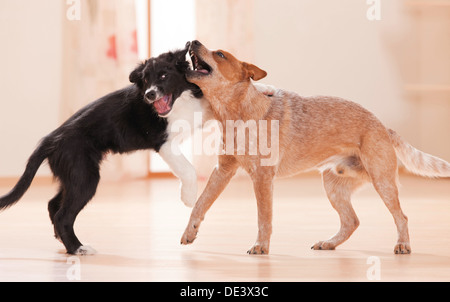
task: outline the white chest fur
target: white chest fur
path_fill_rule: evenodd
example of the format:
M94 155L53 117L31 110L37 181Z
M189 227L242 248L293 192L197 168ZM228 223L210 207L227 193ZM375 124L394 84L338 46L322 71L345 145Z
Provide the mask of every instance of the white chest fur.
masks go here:
M205 99L201 98L196 98L193 96L191 91L184 91L181 95L175 102L171 112L167 118L168 122L168 126L167 130L169 135L168 140L170 140L176 135L180 135L180 132L184 132L183 136L190 137L194 131L199 128L208 120L210 110L209 105Z

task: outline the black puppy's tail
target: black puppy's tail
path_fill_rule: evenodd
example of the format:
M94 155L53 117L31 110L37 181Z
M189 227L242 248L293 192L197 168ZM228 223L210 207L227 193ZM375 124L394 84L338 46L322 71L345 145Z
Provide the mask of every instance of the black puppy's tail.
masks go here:
M8 193L0 198L0 210L6 209L16 203L24 194L28 189L37 171L43 162L50 154L49 141L48 139L44 139L29 158L25 171L13 189Z

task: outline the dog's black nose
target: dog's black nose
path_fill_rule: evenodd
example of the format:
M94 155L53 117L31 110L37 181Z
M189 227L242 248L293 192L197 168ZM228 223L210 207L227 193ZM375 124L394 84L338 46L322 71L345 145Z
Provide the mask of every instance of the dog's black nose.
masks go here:
M201 42L197 41L199 40L195 40L191 42L193 43L192 44L195 46L201 46L202 45Z
M145 96L147 99L152 101L155 100L156 96L156 92L153 90L150 91L145 94Z

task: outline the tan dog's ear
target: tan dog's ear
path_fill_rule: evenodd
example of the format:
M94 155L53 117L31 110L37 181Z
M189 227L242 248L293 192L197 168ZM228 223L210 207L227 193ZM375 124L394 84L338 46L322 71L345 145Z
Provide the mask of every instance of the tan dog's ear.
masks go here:
M249 63L243 62L243 67L247 72L247 77L251 78L255 81L257 81L267 76L267 72L261 69L254 65Z

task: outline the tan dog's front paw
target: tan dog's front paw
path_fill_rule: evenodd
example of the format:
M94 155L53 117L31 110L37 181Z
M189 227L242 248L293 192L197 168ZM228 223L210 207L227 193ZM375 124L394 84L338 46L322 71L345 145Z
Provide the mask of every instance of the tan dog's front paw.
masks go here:
M335 248L335 244L331 243L327 241L319 241L311 247L311 249L316 250L334 250Z
M411 248L409 243L405 242L401 243L398 243L394 248L394 253L397 254L410 254L411 252Z
M259 244L255 244L252 248L247 251L248 254L268 254L269 252L269 248Z
M197 234L197 232L196 228L189 226L188 226L183 235L180 243L183 245L185 245L193 243L196 238Z

